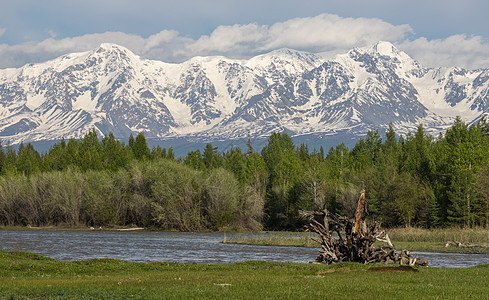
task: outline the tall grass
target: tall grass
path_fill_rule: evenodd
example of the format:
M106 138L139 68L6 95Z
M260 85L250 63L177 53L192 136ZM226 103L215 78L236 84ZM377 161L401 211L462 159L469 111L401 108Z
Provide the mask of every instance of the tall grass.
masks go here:
M396 228L387 230L387 232L393 241L404 242L422 242L445 243L448 241L455 241L465 243L489 243L489 229L479 228L467 228L463 229L459 228L429 229L416 228Z
M225 241L226 243L243 244L248 244L270 246L285 246L306 247L311 248L318 247L318 243L310 239L317 236L315 234L308 232L264 232L262 233L247 233L235 235L229 239Z
M413 251L452 252L489 252L489 229L479 228L472 228L464 229L456 228L434 229L410 228L394 228L387 231L396 249L405 249ZM228 243L273 246L290 246L314 248L320 248L319 244L310 238L317 238L317 234L306 232L265 232L253 234L247 233L236 235L224 241ZM467 243L475 243L480 245L480 247L472 248L446 248L445 246L448 241Z

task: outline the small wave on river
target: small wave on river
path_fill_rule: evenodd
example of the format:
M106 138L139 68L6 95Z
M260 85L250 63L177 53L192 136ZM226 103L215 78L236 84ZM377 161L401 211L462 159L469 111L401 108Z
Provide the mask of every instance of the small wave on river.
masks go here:
M191 233L169 232L138 232L90 231L47 231L43 230L25 231L0 230L0 249L32 252L63 261L86 260L100 258L108 258L119 259L134 262L159 262L163 261L189 263L210 264L249 261L312 262L318 254L318 249L314 248L244 245L221 243L224 237L223 233ZM423 252L412 252L412 253L429 261L431 267L469 267L481 264L489 264L489 255L482 254L439 253ZM227 238L232 238L232 234L227 233Z

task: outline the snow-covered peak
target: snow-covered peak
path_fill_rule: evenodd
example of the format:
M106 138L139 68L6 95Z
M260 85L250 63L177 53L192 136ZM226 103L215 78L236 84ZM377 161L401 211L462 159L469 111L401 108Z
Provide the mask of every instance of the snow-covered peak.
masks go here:
M266 136L275 131L288 130L296 135L309 134L327 135L346 130L362 135L369 128L382 128L392 122L401 133L414 128L420 123L435 126L446 126L455 114L467 116L469 121L489 111L489 70L471 71L458 68L442 69L425 69L390 42L380 42L372 46L354 49L331 60L325 60L314 54L288 49L281 49L246 60L236 60L220 56L196 57L182 63L173 64L141 58L126 48L115 44L105 43L91 51L68 54L44 63L27 65L21 68L0 70L0 141L9 140L13 142L78 137L93 128L105 133L112 131L118 138L127 138L130 133L143 132L149 137L189 137L204 141Z
M389 42L381 41L371 46L353 49L344 54L337 55L333 60L352 70L356 73L360 72L365 73L378 74L388 70L393 71L401 78L420 77L424 75L425 71L418 62Z
M259 55L250 59L250 60L246 62L246 66L252 69L267 69L273 66L278 67L282 67L290 73L295 73L302 72L306 70L311 70L314 68L319 66L324 61L320 57L314 54L290 49L285 48L279 49L266 54Z
M108 43L102 43L98 48L91 52L87 59L88 60L92 59L96 59L100 65L101 60L107 63L123 64L128 65L138 64L141 62L141 58L128 49L122 46L116 44Z
M366 55L376 57L387 57L395 59L399 59L400 61L409 60L413 60L406 53L400 50L395 46L391 43L386 41L380 41L376 43L376 44L364 47L355 48L347 52L348 56L355 57L361 55Z
M372 47L370 48L383 56L396 57L400 55L402 56L403 55L408 56L403 52L401 51L392 44L392 43L384 41L380 41Z
M117 44L111 43L103 43L93 52L100 53L107 51L126 52L131 52L129 49L123 46Z

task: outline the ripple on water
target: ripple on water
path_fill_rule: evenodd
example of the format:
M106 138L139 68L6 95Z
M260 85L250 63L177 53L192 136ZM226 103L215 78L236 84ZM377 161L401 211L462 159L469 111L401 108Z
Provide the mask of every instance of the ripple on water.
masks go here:
M89 231L19 231L1 230L0 235L0 248L7 250L14 250L38 253L52 258L65 261L84 260L99 258L112 258L135 262L152 262L165 261L191 263L228 263L253 260L264 261L303 262L312 262L318 254L318 249L291 247L283 247L225 244L221 243L223 237L223 233L137 232ZM412 253L429 261L431 267L468 267L483 264L489 264L489 255L482 254L439 253L421 252L412 252ZM227 238L232 238L233 234L227 233Z

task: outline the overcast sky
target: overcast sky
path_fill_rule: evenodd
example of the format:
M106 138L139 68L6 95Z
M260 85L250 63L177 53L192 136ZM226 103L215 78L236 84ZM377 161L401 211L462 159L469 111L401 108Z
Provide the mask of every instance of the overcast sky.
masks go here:
M0 0L0 68L18 67L28 63L41 62L68 53L95 49L100 43L109 42L123 45L142 57L170 62L180 62L194 56L221 55L233 58L246 58L281 48L289 48L323 54L327 56L345 52L352 48L371 45L380 40L390 41L426 66L457 66L469 68L489 67L489 1L485 0L314 0L291 1L285 0L136 0Z

